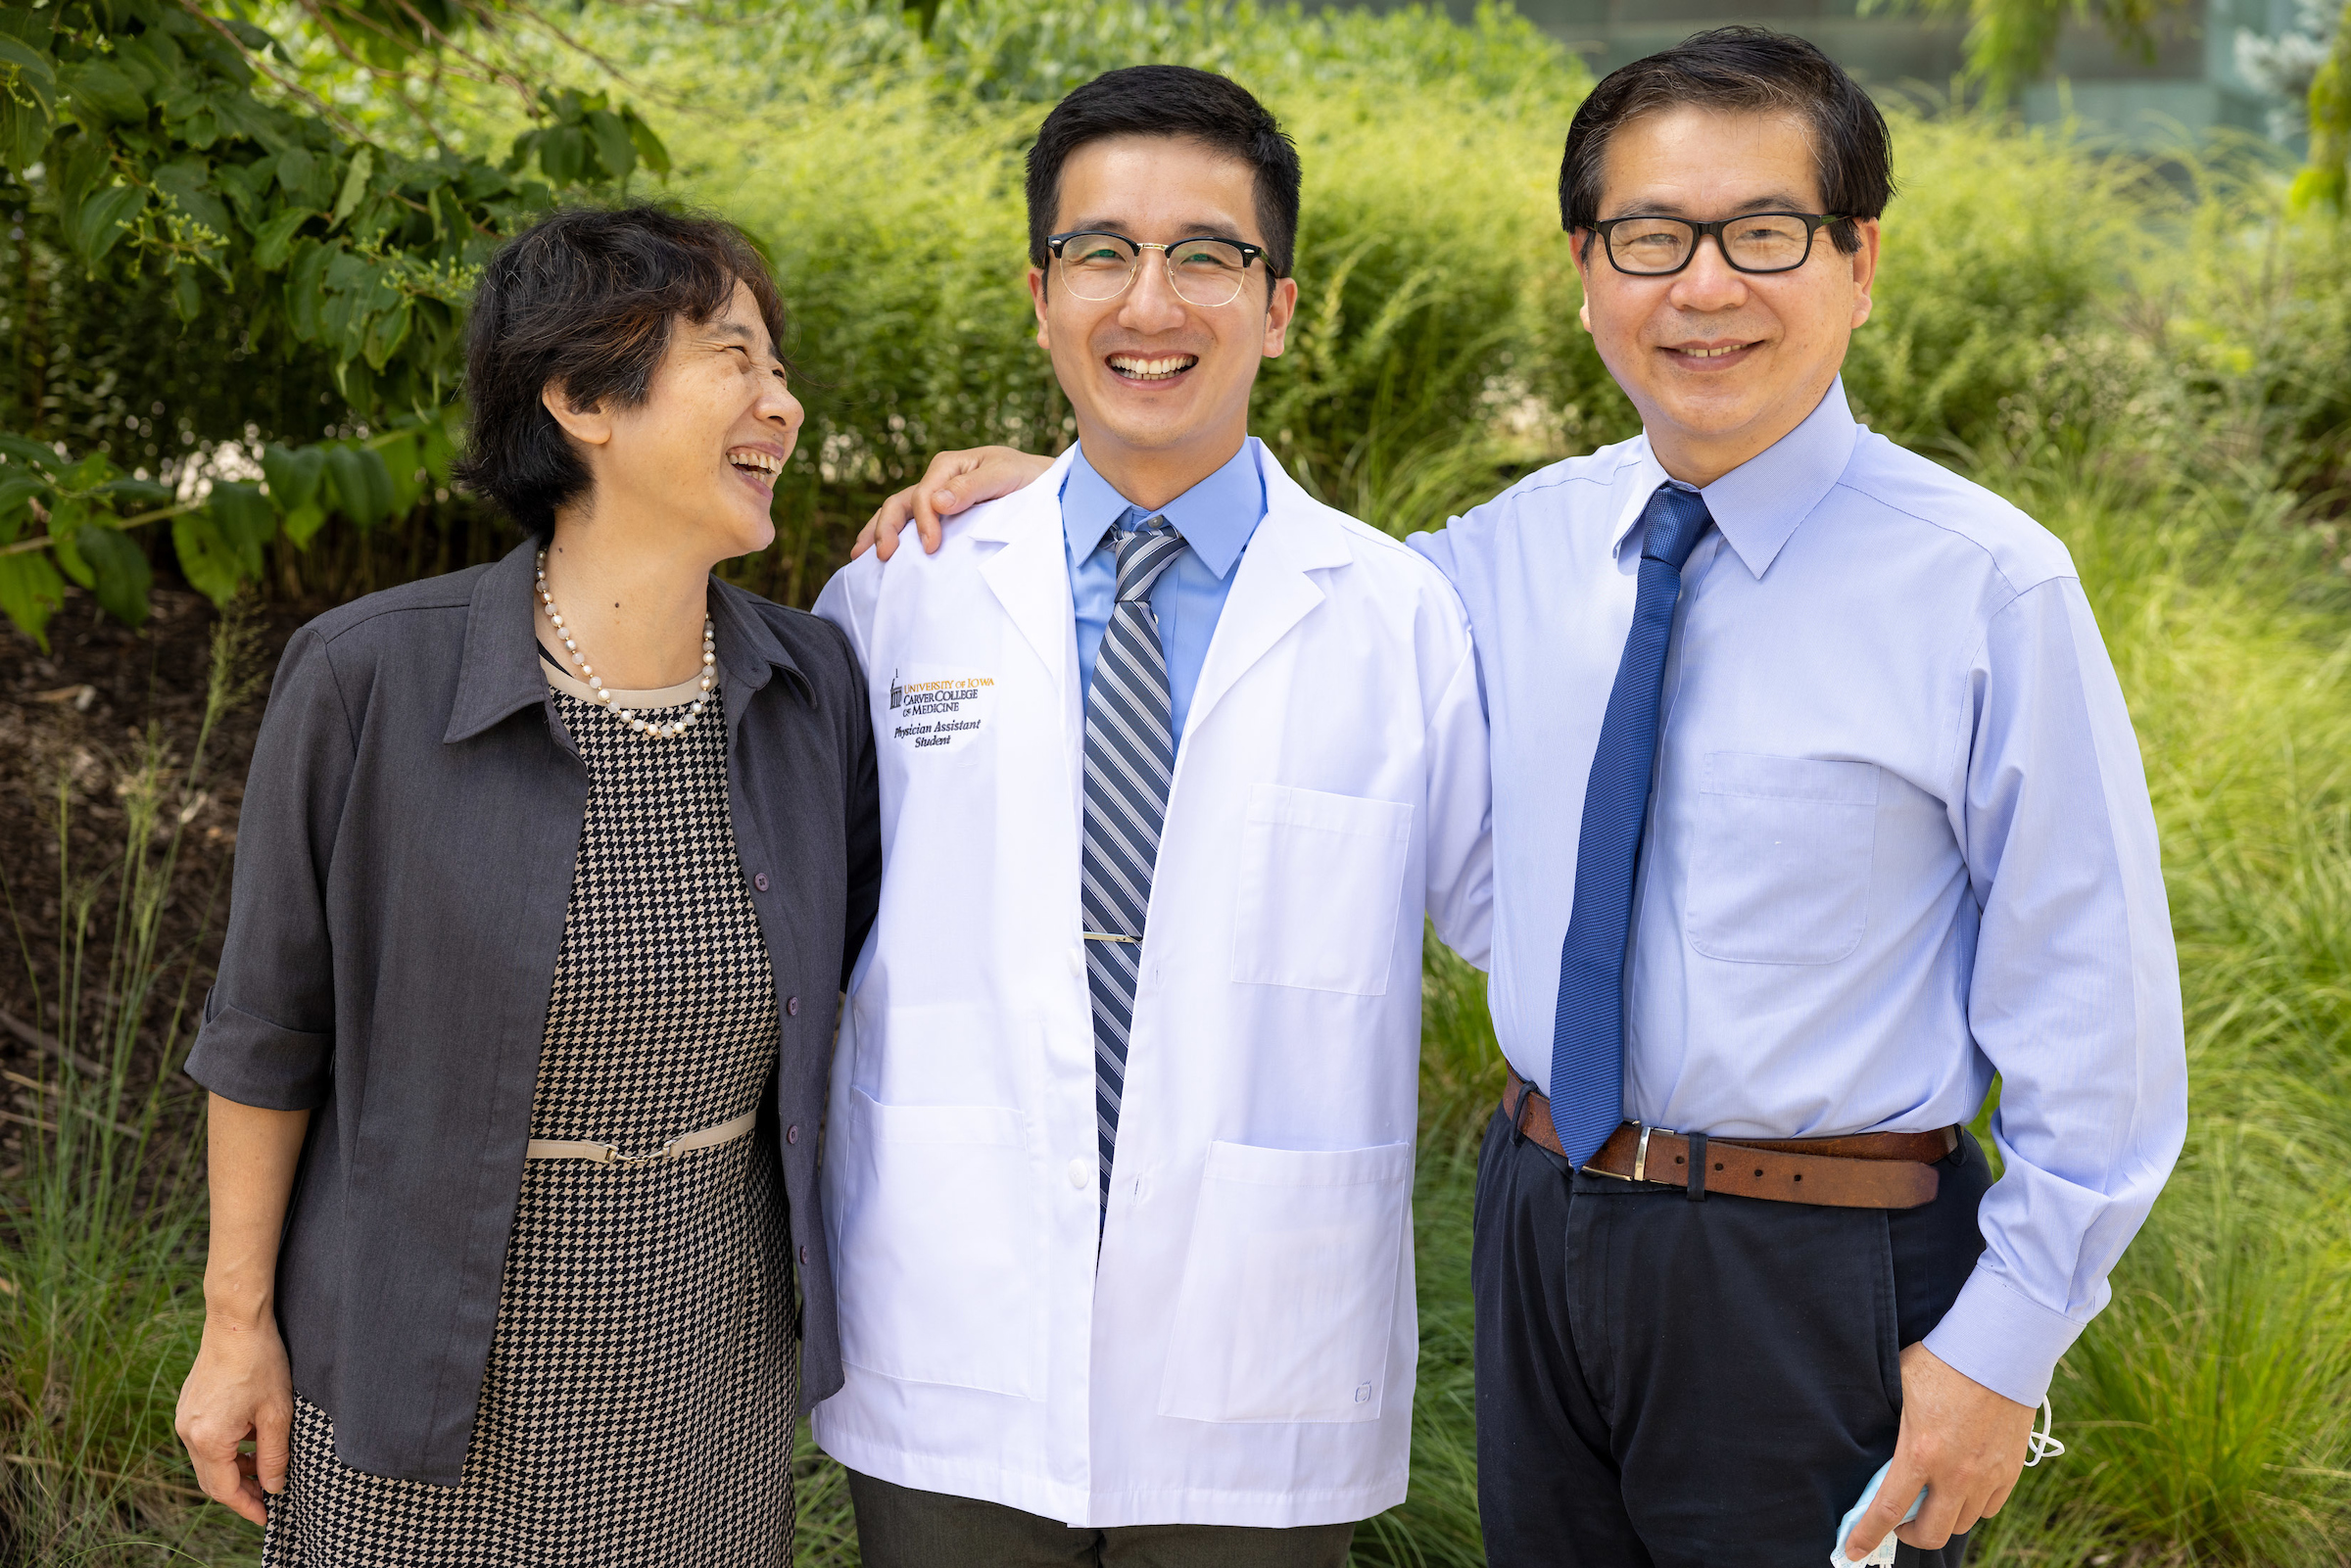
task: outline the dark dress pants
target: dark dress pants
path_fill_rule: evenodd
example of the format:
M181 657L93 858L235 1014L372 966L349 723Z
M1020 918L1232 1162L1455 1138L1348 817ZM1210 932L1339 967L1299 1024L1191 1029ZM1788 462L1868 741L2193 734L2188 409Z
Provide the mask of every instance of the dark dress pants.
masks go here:
M1839 1209L1718 1195L1693 1203L1682 1189L1577 1173L1497 1115L1486 1132L1477 1180L1473 1264L1479 1504L1489 1564L1503 1568L1823 1568L1840 1519L1896 1445L1900 1404L1898 1350L1924 1337L1956 1298L1983 1247L1976 1211L1990 1180L1986 1158L1970 1136L1942 1164L1939 1197L1910 1211ZM1960 1568L1965 1537L1935 1552L1898 1548L1897 1568Z
M1263 1528L1183 1524L1094 1529L1075 1528L995 1502L908 1488L852 1470L847 1473L864 1568L1344 1568L1355 1527L1352 1523L1293 1528Z

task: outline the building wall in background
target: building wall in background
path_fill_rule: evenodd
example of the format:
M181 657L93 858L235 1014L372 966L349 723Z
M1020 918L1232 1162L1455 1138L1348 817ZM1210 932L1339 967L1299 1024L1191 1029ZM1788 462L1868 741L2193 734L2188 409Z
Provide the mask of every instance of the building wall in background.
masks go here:
M2240 29L2275 38L2295 23L2295 0L2206 0L2166 17L2152 55L2121 49L2095 26L2068 25L2051 70L2022 95L2022 110L2035 122L2056 121L2070 113L2091 132L2118 135L2135 147L2175 146L2183 127L2190 135L2224 125L2266 136L2281 101L2245 80L2237 67L2236 37ZM1731 23L1748 23L1792 31L1813 40L1875 91L1906 89L1930 95L1948 95L1963 64L1964 20L1924 18L1882 7L1862 15L1859 0L1516 0L1518 11L1583 55L1598 75L1697 31ZM1459 13L1467 14L1475 0L1447 0Z

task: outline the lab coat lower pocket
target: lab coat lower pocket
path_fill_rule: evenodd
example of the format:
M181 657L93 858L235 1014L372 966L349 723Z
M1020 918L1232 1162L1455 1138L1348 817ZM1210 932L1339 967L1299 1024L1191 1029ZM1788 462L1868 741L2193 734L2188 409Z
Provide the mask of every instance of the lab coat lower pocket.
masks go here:
M1866 929L1879 783L1876 766L1862 762L1720 752L1706 755L1698 803L1685 909L1690 945L1704 957L1734 962L1798 965L1833 964L1853 952Z
M1162 1415L1204 1421L1241 1423L1353 1422L1377 1420L1385 1394L1414 1162L1409 1143L1336 1152L1292 1151L1215 1142L1210 1147L1180 1285L1159 1404Z
M1240 849L1232 980L1375 996L1387 993L1412 830L1411 804L1260 784L1249 794Z
M1041 1278L1045 1271L1042 1211L1029 1157L1024 1114L1010 1108L883 1104L852 1087L849 1112L855 1124L843 1156L839 1296L844 1360L887 1376L1033 1398L1042 1397L1044 1346Z

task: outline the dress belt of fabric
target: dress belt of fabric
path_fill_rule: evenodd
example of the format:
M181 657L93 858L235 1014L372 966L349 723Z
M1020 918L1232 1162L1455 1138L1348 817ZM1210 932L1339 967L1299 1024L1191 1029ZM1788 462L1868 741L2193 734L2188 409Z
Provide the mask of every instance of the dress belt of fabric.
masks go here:
M759 1115L755 1109L720 1124L678 1136L651 1153L638 1156L624 1155L616 1145L599 1142L532 1139L527 1145L526 1160L579 1160L601 1164L648 1164L732 1142L752 1132Z
M1830 1207L1909 1209L1931 1202L1940 1189L1940 1174L1933 1166L1958 1147L1959 1127L1787 1140L1712 1138L1628 1121L1619 1126L1581 1169L1591 1175L1681 1188L1695 1198L1713 1193ZM1511 1070L1501 1108L1517 1132L1565 1159L1547 1097Z

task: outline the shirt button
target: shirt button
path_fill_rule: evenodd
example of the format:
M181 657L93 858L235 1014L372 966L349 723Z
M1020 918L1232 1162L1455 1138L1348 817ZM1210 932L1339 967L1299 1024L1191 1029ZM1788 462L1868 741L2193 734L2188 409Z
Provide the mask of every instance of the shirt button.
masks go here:
M752 878L754 887L761 892L769 891L770 881L768 876L762 872Z
M786 1012L788 1016L796 1017L799 1010L799 1000L795 995L788 998L786 1004Z
M1082 977L1085 972L1085 962L1081 946L1074 946L1069 950L1068 961L1072 975Z
M799 1129L795 1123L788 1127L786 1137L787 1144L796 1144Z
M804 1266L808 1261L808 1251L805 1245L798 1247L798 1261Z
M1067 1172L1069 1182L1075 1188L1083 1189L1095 1178L1096 1162L1081 1158L1074 1158L1069 1164Z

